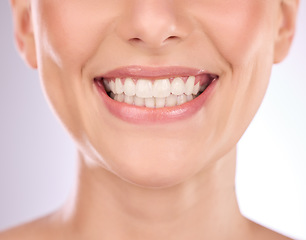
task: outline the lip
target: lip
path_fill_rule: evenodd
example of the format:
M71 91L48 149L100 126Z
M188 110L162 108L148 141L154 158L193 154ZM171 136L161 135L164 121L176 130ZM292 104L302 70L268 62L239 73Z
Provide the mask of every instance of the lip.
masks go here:
M165 67L156 67L136 66L126 66L128 67L123 67L113 70L101 75L100 77L107 78L121 78L126 77L151 79L156 78L172 77L179 76L181 77L186 76L194 76L207 73L208 74L209 72L205 70L201 69L196 69L192 68L175 66Z
M121 102L116 101L109 97L106 92L104 87L94 81L94 84L104 104L111 114L120 119L126 122L137 124L157 124L168 123L189 118L198 112L205 104L214 91L218 82L218 77L205 89L205 91L193 100L178 106L159 108L153 108L141 107ZM205 70L174 66L168 67L153 67L133 66L129 66L116 69L96 77L97 78L120 78L129 77L136 78L157 79L167 77L197 76L203 74L209 74L218 76L217 74L211 73Z

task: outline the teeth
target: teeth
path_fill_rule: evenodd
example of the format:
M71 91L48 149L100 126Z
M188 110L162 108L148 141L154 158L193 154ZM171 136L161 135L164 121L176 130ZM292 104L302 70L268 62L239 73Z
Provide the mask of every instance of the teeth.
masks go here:
M169 107L176 106L177 102L177 96L175 95L169 95L171 96L167 97L166 102L166 106Z
M105 88L106 92L110 92L111 91L110 84L107 80L103 80L103 81Z
M202 92L207 88L208 84L205 84L201 86L200 87L199 91Z
M169 96L170 94L170 89L171 85L169 79L161 79L163 80L158 80L154 81L153 90L153 96L159 98L164 98Z
M128 104L133 104L134 100L134 97L133 96L129 96L125 95L125 97L124 102Z
M193 95L188 95L186 96L187 102L193 100L194 99Z
M181 105L187 102L187 99L185 94L183 94L178 96L177 97L177 105Z
M127 78L125 81L124 86L124 93L128 96L134 96L136 92L136 87L133 80L131 78Z
M172 94L165 98L157 98L153 97L149 98L142 98L135 96L128 96L123 93L121 94L115 94L111 92L110 97L119 102L124 102L128 104L144 107L143 106L150 108L155 108L171 107L179 105L181 105L194 99L196 97L193 95L187 95L183 94L178 96Z
M115 95L112 91L110 94L110 97L113 99L115 99Z
M166 98L157 98L155 99L156 107L157 108L161 108L165 107L166 103Z
M123 86L121 81L120 78L116 78L115 83L115 93L118 94L122 94L123 92Z
M125 97L124 94L115 94L114 100L118 101L119 102L123 102Z
M175 95L180 95L184 93L185 91L185 86L184 82L181 78L177 77L172 81L171 86L171 93Z
M142 98L135 96L134 99L134 104L137 106L144 106L145 104L145 100L146 99Z
M111 92L115 93L115 85L114 81L110 81L109 86L111 90Z
M199 85L199 81L194 87L193 92L194 95L197 95L199 91L200 87Z
M185 85L185 94L187 95L191 95L193 92L195 80L195 77L194 76L190 76L190 78L189 76Z
M183 79L179 77L174 78L172 82L168 79L162 79L151 81L153 80L140 79L136 81L131 78L126 78L123 85L120 77L113 80L103 80L104 85L106 90L111 98L119 102L124 102L128 104L144 107L152 108L156 108L171 107L183 104L192 100L197 97L200 93L204 91L208 84L200 86L200 82L195 83L195 76L189 76L185 84Z
M146 98L145 101L145 106L150 108L154 108L155 106L155 100L152 96L152 98Z
M149 80L143 80L141 79L137 81L136 88L136 96L142 98L148 98L153 97L153 89L152 82Z

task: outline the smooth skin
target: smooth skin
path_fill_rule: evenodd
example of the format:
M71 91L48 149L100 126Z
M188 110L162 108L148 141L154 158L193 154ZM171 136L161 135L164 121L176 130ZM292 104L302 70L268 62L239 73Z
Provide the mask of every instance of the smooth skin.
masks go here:
M30 223L12 229L0 234L0 240L13 239L91 239L132 240L139 239L195 240L210 239L261 239L278 240L286 238L243 217L239 211L235 191L236 144L248 126L260 105L268 84L272 66L286 58L294 35L298 4L298 0L134 0L11 0L15 26L15 37L20 53L31 67L38 69L46 96L55 112L69 132L77 145L79 169L78 182L66 204L56 212ZM214 92L198 113L187 119L165 124L138 125L125 122L112 115L104 105L93 83L93 78L116 68L131 65L156 67L179 66L206 69L220 76Z

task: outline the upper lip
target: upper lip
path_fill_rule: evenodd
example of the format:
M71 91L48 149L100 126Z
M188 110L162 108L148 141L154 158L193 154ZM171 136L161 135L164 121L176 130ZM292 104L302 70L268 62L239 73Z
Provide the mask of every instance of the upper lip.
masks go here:
M199 69L186 67L177 66L157 67L139 66L133 65L135 66L130 66L122 67L115 69L100 75L95 78L122 78L126 77L143 78L151 78L176 77L191 76L195 76L203 74L209 74L218 76L217 74L209 72L209 71L203 69Z

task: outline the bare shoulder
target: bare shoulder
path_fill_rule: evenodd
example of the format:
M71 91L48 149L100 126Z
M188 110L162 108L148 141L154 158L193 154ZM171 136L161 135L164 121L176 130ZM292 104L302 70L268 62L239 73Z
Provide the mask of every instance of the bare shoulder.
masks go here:
M56 239L61 239L59 232L56 229L55 225L50 221L52 215L48 215L33 221L12 228L4 231L0 233L0 240L38 240L45 239L43 240Z
M290 238L274 231L270 229L264 227L256 223L252 222L252 227L254 239L269 240L292 240L292 238Z

